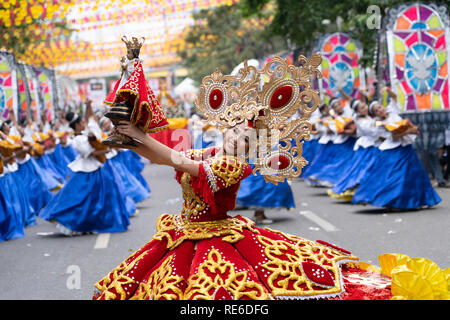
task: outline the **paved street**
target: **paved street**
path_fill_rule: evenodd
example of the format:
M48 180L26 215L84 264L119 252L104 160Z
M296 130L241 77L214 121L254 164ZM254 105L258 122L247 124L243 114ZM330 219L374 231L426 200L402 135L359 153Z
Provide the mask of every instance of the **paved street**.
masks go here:
M150 184L151 196L139 205L139 214L131 219L131 223L128 232L116 234L96 234L73 237L65 237L58 234L52 223L38 219L38 225L27 228L25 238L0 243L1 266L0 271L0 299L51 299L74 300L91 299L93 284L121 262L133 252L151 239L156 230L155 225L156 220L161 213L178 213L181 207L181 189L174 179L174 172L171 168L148 164L144 170L144 176ZM313 240L321 239L347 249L364 261L378 265L377 255L390 252L402 253L415 257L423 257L434 261L442 268L450 267L450 189L436 189L443 200L436 208L419 211L389 213L383 210L368 206L346 204L329 197L325 188L312 188L302 181L293 181L292 186L296 202L296 208L291 210L267 210L266 215L275 221L270 228L279 230ZM247 209L234 212L250 218L253 213Z

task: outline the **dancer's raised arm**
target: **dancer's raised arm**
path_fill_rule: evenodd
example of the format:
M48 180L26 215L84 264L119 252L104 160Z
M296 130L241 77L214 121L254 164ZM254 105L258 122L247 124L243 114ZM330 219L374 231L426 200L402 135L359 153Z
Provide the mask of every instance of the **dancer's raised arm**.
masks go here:
M144 157L157 164L166 165L171 166L178 170L186 172L193 176L198 176L199 164L201 163L183 156L178 152L170 148L151 137L129 122L125 121L121 121L117 127L118 131L123 134L140 141L137 148L134 151Z

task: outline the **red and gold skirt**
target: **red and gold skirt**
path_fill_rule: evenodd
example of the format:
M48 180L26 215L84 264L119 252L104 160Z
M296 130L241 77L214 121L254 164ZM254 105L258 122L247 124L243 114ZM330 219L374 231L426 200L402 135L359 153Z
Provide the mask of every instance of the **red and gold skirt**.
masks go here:
M244 217L238 216L216 221L200 222L184 222L180 215L169 215L165 214L158 219L157 232L153 239L129 257L102 279L95 284L94 299L167 300L258 300L281 299L386 299L392 298L390 277L379 273L361 269L357 258L346 250L322 241L312 241L265 228L257 228L252 221Z

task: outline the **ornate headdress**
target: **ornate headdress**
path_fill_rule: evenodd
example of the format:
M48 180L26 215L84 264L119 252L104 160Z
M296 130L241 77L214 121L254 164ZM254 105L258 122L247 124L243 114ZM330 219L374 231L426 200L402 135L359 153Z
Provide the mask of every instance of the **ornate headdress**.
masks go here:
M312 75L322 76L318 68L322 59L319 54L315 54L309 59L300 55L298 59L299 67L292 65L286 60L280 57L275 57L271 60L260 70L245 63L236 76L224 75L218 70L203 78L199 93L195 102L199 111L205 115L208 122L212 122L222 128L231 127L243 122L255 129L257 138L256 149L253 153L254 165L254 175L258 171L265 176L265 180L276 183L299 176L307 161L302 157L303 141L309 139L312 127L308 120L310 116L320 103L320 98L317 92L312 89L311 79ZM300 109L300 118L290 119ZM291 144L295 139L295 146Z
M120 39L127 45L125 46L129 49L136 49L140 50L145 40L146 39L143 37L139 38L133 37L129 41L126 36L124 36Z

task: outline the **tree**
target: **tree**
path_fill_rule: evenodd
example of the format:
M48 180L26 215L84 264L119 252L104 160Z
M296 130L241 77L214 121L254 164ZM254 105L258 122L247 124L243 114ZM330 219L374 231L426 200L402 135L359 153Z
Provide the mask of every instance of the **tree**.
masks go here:
M3 0L0 6L0 48L12 52L18 60L24 60L36 54L33 49L38 45L44 43L48 47L50 42L57 40L67 40L73 31L69 27L66 16L73 0L54 1L32 0Z
M188 68L190 75L195 81L200 82L205 75L210 74L218 67L224 74L229 73L240 63L246 59L259 59L271 54L287 48L286 43L281 37L273 36L269 39L265 38L264 24L270 23L270 12L264 11L259 12L256 16L249 19L244 19L241 9L239 5L217 7L212 10L202 10L194 15L195 25L190 28L185 37L185 49L178 53L184 61L184 65Z

